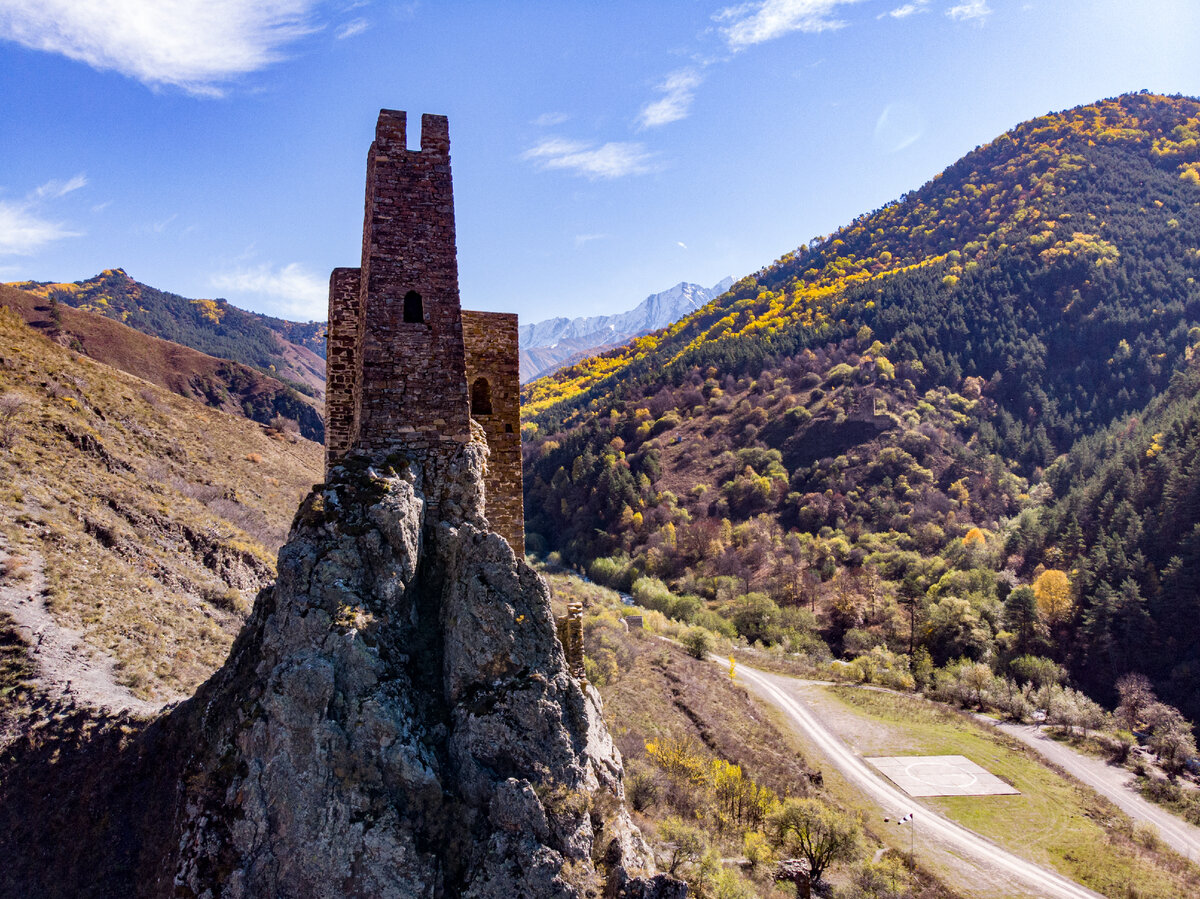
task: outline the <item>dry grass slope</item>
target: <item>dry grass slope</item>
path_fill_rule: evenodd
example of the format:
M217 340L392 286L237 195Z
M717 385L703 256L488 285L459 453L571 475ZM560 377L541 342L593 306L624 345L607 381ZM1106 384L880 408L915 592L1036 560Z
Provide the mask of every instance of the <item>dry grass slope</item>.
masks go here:
M247 366L216 357L176 343L150 336L95 312L77 310L63 303L53 306L50 300L37 294L0 283L0 304L11 309L35 330L98 361L137 376L177 394L235 414L267 421L277 412L295 420L301 432L313 439L323 439L323 402L290 389L281 382ZM309 350L303 352L320 362Z
M0 308L0 545L7 557L0 586L38 591L56 624L82 632L86 645L115 660L117 680L142 699L158 700L190 692L222 662L256 591L274 577L274 559L299 501L321 474L322 447L314 443L199 404L70 351L34 332L12 310Z

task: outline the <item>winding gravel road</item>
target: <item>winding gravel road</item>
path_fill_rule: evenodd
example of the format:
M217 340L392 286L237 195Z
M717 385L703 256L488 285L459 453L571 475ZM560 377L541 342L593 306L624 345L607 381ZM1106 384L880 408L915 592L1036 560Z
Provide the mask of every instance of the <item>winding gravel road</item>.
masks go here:
M1097 899L1100 895L1054 872L1014 855L979 835L947 819L901 791L868 766L852 749L826 729L798 696L799 681L789 677L759 671L739 664L736 675L755 692L781 710L794 725L848 781L882 808L883 814L897 819L914 810L919 845L926 847L933 843L954 860L953 865L961 877L991 894L996 886L1002 894L1012 896L1032 896L1041 899Z
M1038 727L998 722L983 718L990 725L1022 742L1112 802L1133 819L1156 827L1163 842L1192 861L1200 861L1200 829L1145 799L1133 790L1134 775L1129 770L1113 766L1100 759L1080 753L1050 737Z

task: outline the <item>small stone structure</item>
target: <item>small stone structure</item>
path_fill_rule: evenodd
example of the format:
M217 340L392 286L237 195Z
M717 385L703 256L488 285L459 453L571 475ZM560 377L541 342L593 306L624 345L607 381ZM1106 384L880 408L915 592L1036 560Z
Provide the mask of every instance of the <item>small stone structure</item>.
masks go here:
M562 646L569 670L578 679L586 683L584 658L583 619L583 604L579 601L570 601L568 605L566 614L555 619L557 635Z
M419 150L408 150L405 111L381 110L368 156L362 262L359 268L335 268L330 278L326 408L326 470L352 454L380 460L398 452L421 469L427 484L438 484L458 450L472 439L472 420L482 427L490 451L485 481L487 521L521 557L525 551L520 447L518 330L516 314L462 311L460 304L447 118L423 114ZM431 505L437 502L438 490L425 489ZM429 511L436 521L436 504Z

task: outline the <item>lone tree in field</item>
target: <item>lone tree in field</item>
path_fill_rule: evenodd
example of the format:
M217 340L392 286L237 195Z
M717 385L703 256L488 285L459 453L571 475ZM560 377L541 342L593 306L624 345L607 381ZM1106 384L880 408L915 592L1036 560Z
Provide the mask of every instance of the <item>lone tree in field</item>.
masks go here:
M816 799L786 799L770 817L771 836L774 843L788 854L804 857L809 863L809 873L812 883L819 883L826 868L832 863L853 857L857 849L859 830L857 822L846 814Z

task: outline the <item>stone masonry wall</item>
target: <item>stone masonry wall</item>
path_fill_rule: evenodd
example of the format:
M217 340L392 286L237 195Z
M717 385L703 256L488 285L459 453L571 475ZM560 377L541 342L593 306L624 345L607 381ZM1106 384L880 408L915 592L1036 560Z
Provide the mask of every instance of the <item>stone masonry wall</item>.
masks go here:
M520 439L518 328L516 314L462 312L460 304L447 118L423 115L420 151L407 150L406 113L382 109L368 156L362 268L338 268L331 274L327 365L326 470L350 454L381 458L399 452L423 473L430 515L436 514L440 493L437 482L446 474L446 465L470 439L472 415L484 432L490 452L486 482L488 523L507 540L519 558L525 554ZM490 411L471 409L470 389L480 379L486 380ZM420 316L413 315L412 294L419 296Z
M337 268L331 273L329 299L329 317L327 335L326 423L326 468L340 459L350 450L354 417L354 388L358 315L357 308L360 301L360 270L356 268Z
M490 452L486 477L486 516L490 526L507 540L519 557L524 555L524 534L520 423L518 323L516 314L463 311L462 316L466 361L466 383L472 403L471 415L484 428ZM476 383L485 378L491 405L490 413L477 407L476 397L483 393Z
M448 457L470 438L469 416L457 268L454 215L447 120L443 116L423 115L420 152L407 150L405 112L382 110L368 158L368 165L354 391L355 422L352 438L353 451L376 456L407 450ZM420 295L424 321L413 323L404 321L405 297L412 291Z

